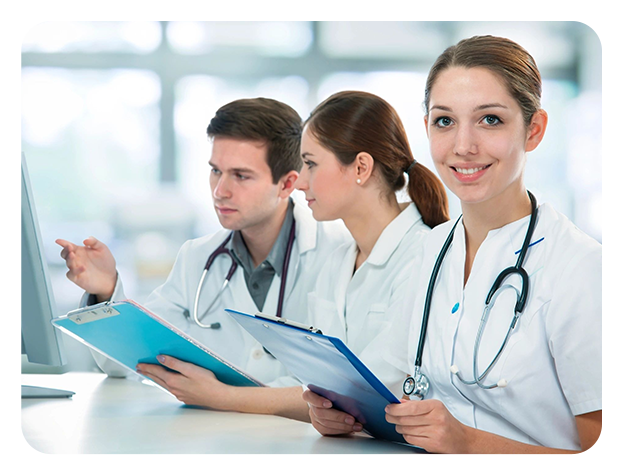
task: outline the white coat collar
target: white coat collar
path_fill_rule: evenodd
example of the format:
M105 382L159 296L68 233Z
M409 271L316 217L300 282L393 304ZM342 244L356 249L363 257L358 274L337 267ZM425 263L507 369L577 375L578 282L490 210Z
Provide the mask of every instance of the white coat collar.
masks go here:
M366 262L370 264L380 266L386 263L392 254L398 247L403 238L411 228L422 221L421 215L414 203L411 203L385 228L375 244Z

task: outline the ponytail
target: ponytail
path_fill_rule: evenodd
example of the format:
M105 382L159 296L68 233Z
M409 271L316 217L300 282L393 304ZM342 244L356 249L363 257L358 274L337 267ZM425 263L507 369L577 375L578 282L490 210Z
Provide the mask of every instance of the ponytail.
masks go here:
M331 96L314 109L304 124L325 148L333 153L341 164L348 166L352 164L358 153L365 151L374 158L375 166L387 186L387 197L404 188L406 183L405 174L409 178L408 191L412 200L419 210L425 224L432 228L439 224L449 220L448 201L445 189L440 180L428 169L414 160L403 124L394 108L381 98L369 93L357 91L342 91Z
M441 181L426 167L418 163L414 162L408 169L408 182L407 187L409 196L417 207L422 217L424 223L431 228L447 221L450 219L447 194Z

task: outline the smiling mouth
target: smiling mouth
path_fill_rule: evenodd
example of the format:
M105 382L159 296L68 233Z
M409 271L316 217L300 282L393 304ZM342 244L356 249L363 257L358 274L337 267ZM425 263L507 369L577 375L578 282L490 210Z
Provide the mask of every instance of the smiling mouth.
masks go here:
M490 168L491 164L476 168L469 168L449 167L451 168L457 172L463 175L472 175L485 169Z

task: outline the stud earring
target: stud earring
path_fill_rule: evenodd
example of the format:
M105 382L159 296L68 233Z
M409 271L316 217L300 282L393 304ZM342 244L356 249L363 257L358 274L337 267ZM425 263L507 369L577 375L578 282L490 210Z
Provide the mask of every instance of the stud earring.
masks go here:
M356 181L357 184L361 184L361 180L359 177Z

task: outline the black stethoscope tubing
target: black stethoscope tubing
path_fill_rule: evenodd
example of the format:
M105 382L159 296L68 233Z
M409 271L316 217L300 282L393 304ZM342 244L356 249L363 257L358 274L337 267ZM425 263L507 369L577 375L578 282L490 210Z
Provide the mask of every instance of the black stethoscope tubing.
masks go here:
M234 232L233 230L209 257L206 263L199 286L197 290L197 298L203 285L203 280L210 269L213 263L219 255L226 254L231 259L232 263L225 278L221 291L222 292L239 266L234 257L226 246L232 238ZM289 234L282 270L282 279L281 279L276 316L281 317L283 309L284 302L288 268L295 238L295 220L293 219ZM220 328L220 323L216 322L212 324L203 326L205 328L209 328L216 329ZM208 309L212 307L214 301ZM196 319L200 320L196 315Z
M454 237L455 230L462 217L462 214L454 224L435 262L427 290L418 345L415 362L415 372L414 377L408 377L403 384L403 391L407 396L419 391L423 394L415 394L423 399L428 391L429 385L428 378L420 372L422 359L434 289L440 269ZM515 317L512 324L512 329L516 324L518 317L524 310L527 299L529 287L529 278L523 266L524 261L535 229L538 211L536 199L531 192L527 191L531 204L531 215L528 227L521 250L515 265L505 269L498 275L489 292L484 304L488 306L495 293L501 286L505 279L514 274L518 274L522 282L522 288L515 307Z

